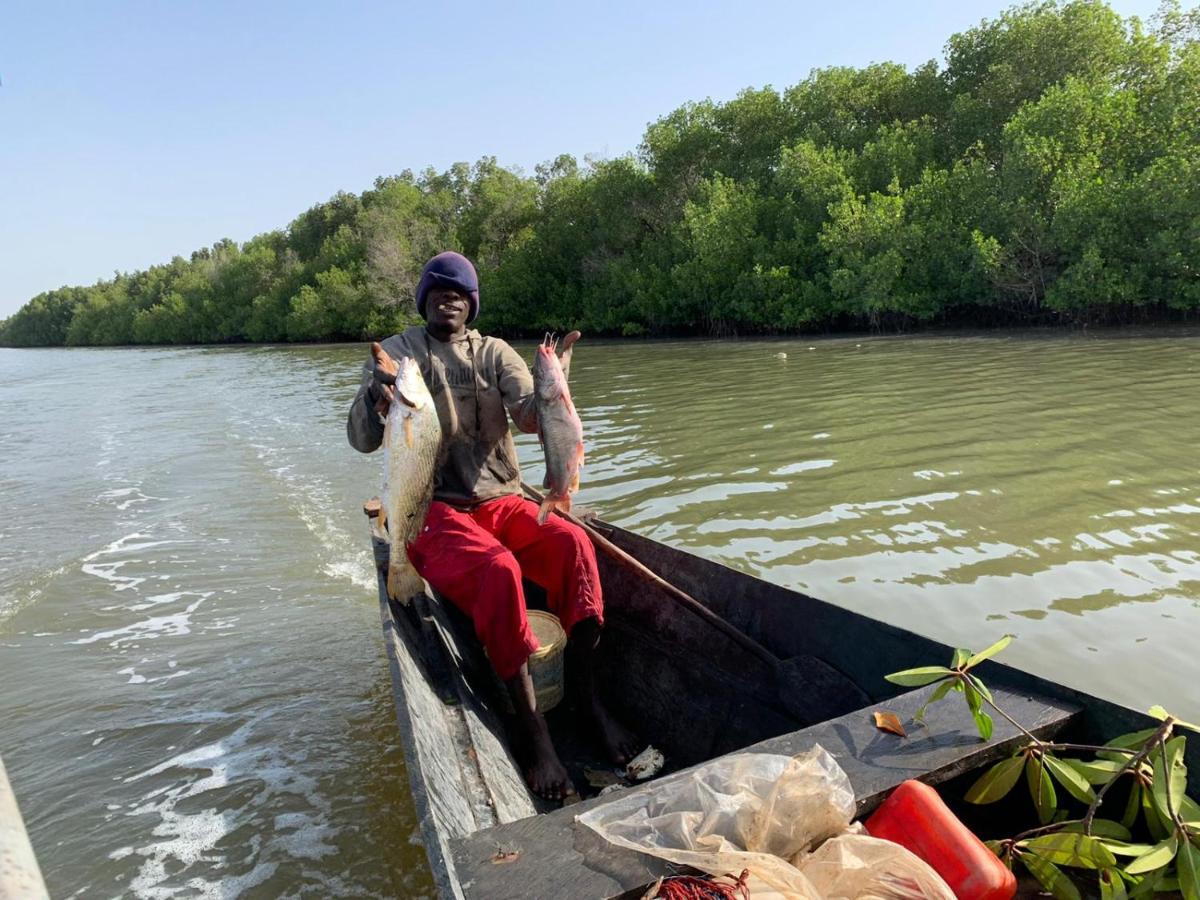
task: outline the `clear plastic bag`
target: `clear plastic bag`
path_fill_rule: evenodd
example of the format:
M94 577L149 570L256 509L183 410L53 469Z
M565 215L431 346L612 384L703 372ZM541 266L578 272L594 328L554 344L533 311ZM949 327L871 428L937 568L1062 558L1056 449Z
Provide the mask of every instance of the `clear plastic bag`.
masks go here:
M765 754L733 754L592 808L576 820L611 843L713 874L750 872L751 896L758 900L814 900L837 897L877 897L892 900L954 900L951 891L929 866L900 846L848 830L855 808L853 788L833 757L819 746L795 758Z

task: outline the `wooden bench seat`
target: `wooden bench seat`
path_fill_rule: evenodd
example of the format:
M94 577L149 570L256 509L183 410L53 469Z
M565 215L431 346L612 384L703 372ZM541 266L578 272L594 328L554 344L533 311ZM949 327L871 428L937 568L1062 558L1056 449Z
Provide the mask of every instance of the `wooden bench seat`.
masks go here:
M997 716L992 740L982 742L960 695L954 694L929 709L924 727L911 722L911 717L934 689L928 686L832 720L755 744L739 751L794 755L819 744L837 759L855 790L859 817L870 811L898 784L913 777L934 785L1005 757L1027 740L1014 726ZM610 898L638 888L674 871L666 861L612 846L586 828L575 825L575 816L607 800L596 798L552 812L496 826L450 841L450 852L466 896L499 900L538 897ZM1039 738L1054 736L1082 710L1078 706L993 687L996 702ZM871 713L877 709L893 711L905 725L909 735L903 738L876 730ZM683 771L662 779L682 777Z

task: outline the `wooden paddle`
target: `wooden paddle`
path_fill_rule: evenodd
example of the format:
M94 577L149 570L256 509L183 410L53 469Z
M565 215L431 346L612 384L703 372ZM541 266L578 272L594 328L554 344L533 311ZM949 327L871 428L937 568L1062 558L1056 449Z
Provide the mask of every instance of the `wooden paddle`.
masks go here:
M673 599L769 666L776 674L780 702L789 714L805 725L831 718L830 707L838 709L837 715L867 706L872 701L852 680L816 656L804 655L782 660L765 647L729 623L690 595L663 578L601 534L589 524L568 512L558 509L558 514L587 533L594 545L635 575L659 588ZM521 487L529 497L540 504L545 498L522 480Z

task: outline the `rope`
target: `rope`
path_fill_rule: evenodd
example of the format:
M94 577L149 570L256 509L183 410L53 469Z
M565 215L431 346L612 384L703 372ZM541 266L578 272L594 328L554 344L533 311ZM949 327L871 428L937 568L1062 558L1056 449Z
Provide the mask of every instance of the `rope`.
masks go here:
M749 900L749 889L748 884L749 870L743 870L740 876L735 880L732 875L715 876L677 876L661 879L650 896L663 900L740 900ZM728 879L727 883L718 879Z

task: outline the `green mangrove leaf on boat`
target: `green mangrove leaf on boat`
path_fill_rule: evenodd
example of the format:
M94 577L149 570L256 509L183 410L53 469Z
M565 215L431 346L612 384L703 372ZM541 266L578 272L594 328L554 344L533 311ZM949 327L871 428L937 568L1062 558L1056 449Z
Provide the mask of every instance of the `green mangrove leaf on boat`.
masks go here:
M1104 746L1128 750L1138 750L1144 745L1146 741L1156 733L1157 728L1151 728L1118 736L1106 742ZM1129 753L1106 751L1100 751L1096 754L1101 758L1122 762L1127 761L1130 757Z
M1144 819L1154 840L1160 841L1166 838L1173 830L1163 819L1159 812L1151 790L1143 788L1140 794L1140 801Z
M1092 785L1101 785L1107 783L1123 769L1125 764L1111 760L1100 760L1086 761L1074 759L1061 760L1077 772Z
M1180 890L1186 900L1200 900L1200 851L1189 841L1185 840L1180 847L1176 857L1176 869Z
M994 724L991 716L984 712L978 711L973 713L973 717L978 731L981 737L985 741L989 741L992 735Z
M1178 838L1173 834L1154 846L1146 853L1140 856L1126 866L1125 871L1129 874L1140 874L1149 872L1167 865L1175 856L1178 848Z
M1097 818L1093 820L1091 832L1093 836L1122 842L1130 840L1131 834L1129 830L1119 823L1108 819ZM1084 829L1082 822L1074 822L1064 826L1062 830L1068 832L1077 832L1082 833Z
M1173 719L1175 725L1196 732L1200 732L1200 726L1180 719L1171 715L1165 708L1160 705L1154 705L1147 711L1150 716L1160 720Z
M951 666L953 668L958 668L968 661L972 654L969 649L956 648L952 659Z
M1181 799L1186 792L1187 772L1183 757L1186 739L1182 735L1171 739L1152 753L1152 766L1153 772L1152 793L1156 809L1165 824L1171 822L1173 814L1179 812Z
M1128 843L1121 840L1107 839L1103 839L1103 843L1113 854L1117 856L1140 857L1153 850L1155 845L1149 844L1140 844Z
M900 671L884 676L887 681L903 686L914 687L924 686L947 676L955 674L952 669L942 666L924 666Z
M1025 765L1026 780L1038 815L1039 823L1043 825L1048 824L1053 818L1057 805L1056 793L1051 779L1040 760L1031 755L1027 759Z
M1130 900L1137 898L1154 895L1160 891L1168 889L1167 880L1164 869L1160 869L1142 876L1132 875L1127 872L1123 872L1127 881L1135 885L1129 892ZM1174 883L1174 878L1169 880Z
M1060 785L1064 787L1071 796L1083 803L1090 804L1095 798L1095 793L1085 777L1077 771L1052 755L1046 754L1043 759L1051 774Z
M1200 827L1200 804L1185 794L1180 799L1179 809L1178 810L1182 819L1186 824Z
M993 698L991 692L978 676L968 673L967 678L975 689L989 702L993 702Z
M1071 833L1057 832L1036 837L1021 843L1027 848L1053 863L1069 866L1097 869L1116 865L1116 859L1112 852L1098 839L1081 833Z
M964 681L964 689L967 703L970 710L973 715L982 710L982 697L970 681Z
M948 692L960 685L959 681L955 680L953 681L944 681L936 687L927 701L918 709L914 715L914 721L922 722L929 707L944 698Z
M1042 885L1046 890L1050 891L1057 900L1080 900L1080 893L1069 877L1050 861L1031 853L1025 853L1020 858L1023 865Z
M1132 828L1137 820L1138 813L1141 808L1141 796L1142 790L1140 785L1136 781L1131 784L1130 791L1124 812L1120 821L1123 826L1127 828Z
M1101 900L1126 900L1127 894L1124 880L1117 868L1104 868L1099 875L1099 881Z
M975 654L968 659L966 663L966 668L971 668L981 662L994 656L1005 648L1011 643L1015 636L1010 634L1004 636L993 644L980 652Z
M994 765L977 780L966 793L965 798L967 802L981 805L995 802L1008 794L1018 781L1025 764L1025 757L1017 756L1002 761Z

